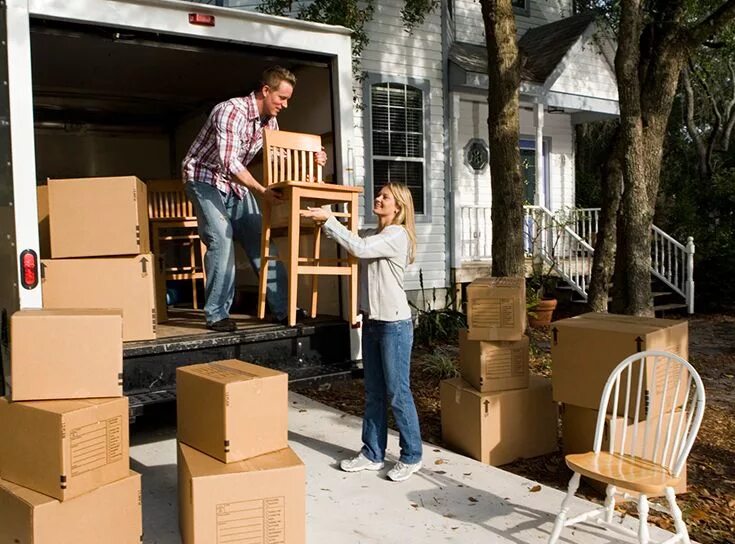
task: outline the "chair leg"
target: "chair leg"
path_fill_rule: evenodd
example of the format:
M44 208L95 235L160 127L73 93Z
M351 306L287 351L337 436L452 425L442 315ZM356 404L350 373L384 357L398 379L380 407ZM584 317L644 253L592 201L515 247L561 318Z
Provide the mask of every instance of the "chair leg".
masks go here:
M571 478L568 487L567 494L562 502L560 511L556 518L553 530L547 544L555 544L557 541L563 529L569 510L571 501L576 493L579 486L581 475L575 472Z
M641 493L638 502L639 523L638 534L638 539L640 544L648 544L649 540L648 517L649 507L647 497L646 495Z
M606 489L606 497L604 505L606 509L605 521L611 524L614 513L615 505L615 499L616 487L613 485L608 485Z
M258 300L258 319L264 319L265 313L267 290L267 279L270 262L269 256L271 224L271 205L264 201L262 212L261 245L261 258L259 279Z
M349 258L350 267L349 286L350 294L349 299L349 310L350 314L349 319L352 325L357 325L358 302L357 304L359 287L358 280L358 262L355 257L351 256ZM348 204L349 208L349 227L352 232L357 234L358 230L358 202L357 195L354 195Z
M300 227L300 197L297 190L293 190L291 194L290 205L291 206L288 236L289 255L288 260L288 303L287 307L288 315L288 322L289 326L295 326L296 322L297 297L298 279L298 270Z
M318 292L318 281L319 275L315 273L312 278L312 286L311 313L311 318L315 318L317 314ZM320 226L316 226L314 230L314 258L315 260L314 265L318 267L320 255L321 227Z
M690 541L687 527L683 520L681 510L676 502L675 493L673 487L666 487L665 490L666 497L669 504L670 512L674 520L677 535L680 535L683 543L686 544L690 544Z

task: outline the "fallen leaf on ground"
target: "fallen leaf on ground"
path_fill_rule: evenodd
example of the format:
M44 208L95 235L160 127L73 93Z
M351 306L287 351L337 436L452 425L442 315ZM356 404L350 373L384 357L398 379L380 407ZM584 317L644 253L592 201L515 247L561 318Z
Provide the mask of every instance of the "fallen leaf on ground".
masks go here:
M537 492L541 491L541 487L540 485L536 485L530 488L529 489L530 492Z

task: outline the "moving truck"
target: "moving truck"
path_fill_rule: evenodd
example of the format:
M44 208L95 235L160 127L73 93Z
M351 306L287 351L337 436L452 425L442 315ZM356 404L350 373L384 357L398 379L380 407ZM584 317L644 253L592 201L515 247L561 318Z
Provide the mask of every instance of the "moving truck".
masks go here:
M353 110L350 31L344 28L191 2L171 0L6 0L0 4L0 262L1 353L4 370L8 370L9 316L20 308L44 308L41 260L50 256L40 254L37 191L50 178L136 176L143 180L181 179L181 160L214 103L245 94L254 88L264 67L278 63L294 71L299 81L291 105L278 118L285 130L323 134L335 183L352 184L351 153ZM196 334L195 330L168 327L165 338L124 344L126 390L134 407L172 397L176 366L238 357L286 369L295 380L350 370L359 356L359 333L344 320L346 296L340 296L335 317L291 328L257 322L233 335ZM330 291L343 294L344 286Z

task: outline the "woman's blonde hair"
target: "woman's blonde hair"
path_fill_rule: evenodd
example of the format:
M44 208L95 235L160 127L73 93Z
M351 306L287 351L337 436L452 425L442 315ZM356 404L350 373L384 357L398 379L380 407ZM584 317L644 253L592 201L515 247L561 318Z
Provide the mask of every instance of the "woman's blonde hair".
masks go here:
M391 224L401 225L404 227L409 237L409 263L413 263L415 259L416 247L416 239L415 218L414 205L411 193L405 183L389 182L383 186L389 189L393 196L399 209Z

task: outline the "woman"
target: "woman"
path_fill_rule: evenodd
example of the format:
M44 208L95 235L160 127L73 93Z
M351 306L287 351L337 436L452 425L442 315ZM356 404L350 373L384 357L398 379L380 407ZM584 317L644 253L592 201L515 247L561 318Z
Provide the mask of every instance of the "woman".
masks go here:
M349 473L367 470L377 471L383 469L387 438L387 401L391 406L400 436L400 460L387 474L392 481L404 481L421 468L422 446L418 418L409 381L413 328L410 309L402 286L406 266L413 261L416 247L414 209L411 193L404 184L388 183L375 198L373 211L378 219L378 228L366 231L363 237L355 235L334 218L330 211L318 207L301 211L302 215L323 223L323 229L327 235L360 260L360 310L364 317L362 344L365 392L365 412L362 437L363 447L356 457L341 461L341 468Z

